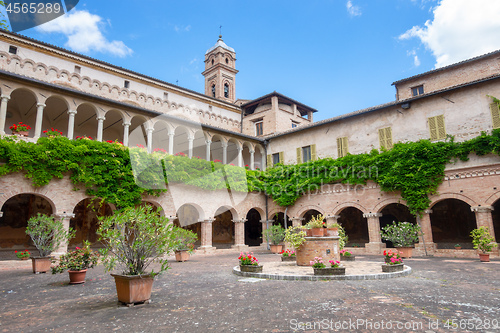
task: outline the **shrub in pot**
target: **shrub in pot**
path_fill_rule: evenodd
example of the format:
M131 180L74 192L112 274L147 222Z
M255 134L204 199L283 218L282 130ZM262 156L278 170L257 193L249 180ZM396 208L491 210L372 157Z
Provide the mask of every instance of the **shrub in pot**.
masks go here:
M153 283L155 276L169 269L167 258L163 257L174 249L178 230L164 217L150 206L127 207L110 216L99 218L100 222L97 232L99 239L105 247L100 250L102 255L102 261L107 271L112 271L118 264L122 270L121 274L111 274L115 279L118 297L119 301L126 304L145 302L149 302ZM160 263L158 272L148 271L152 263Z
M308 228L310 228L313 237L323 237L324 235L324 228L323 228L325 224L324 220L324 216L320 214L316 216L312 216L311 220L307 223Z
M282 250L282 245L279 244L284 241L285 234L285 230L279 225L273 225L264 231L264 236L267 242L271 243L271 251L274 253L280 253Z
M76 249L65 254L60 257L58 265L52 267L52 274L61 273L68 271L70 279L70 284L79 284L85 282L85 276L88 268L92 268L97 265L99 257L98 252L91 250L89 241L85 241L82 248L76 246Z
M471 233L473 248L479 251L480 260L483 262L489 262L489 256L488 252L492 251L493 247L498 246L494 242L493 244L494 238L490 235L488 227L481 226L480 228L474 229Z
M39 257L32 257L33 269L33 273L44 273L50 270L51 260L50 254L61 246L61 244L65 243L74 236L75 232L70 228L66 231L61 220L57 220L53 217L38 213L37 215L30 218L27 223L26 234L28 234L33 242L39 253Z
M400 248L401 256L404 257L412 257L411 249L416 242L418 242L418 235L421 229L418 225L407 222L393 222L393 224L383 227L381 231L381 235L382 239L387 240L392 242L396 248Z
M194 243L198 238L197 234L189 230L184 229L180 227L174 226L174 232L176 235L174 240L175 242L173 249L174 253L175 251L176 261L183 262L188 260L190 255L194 252Z

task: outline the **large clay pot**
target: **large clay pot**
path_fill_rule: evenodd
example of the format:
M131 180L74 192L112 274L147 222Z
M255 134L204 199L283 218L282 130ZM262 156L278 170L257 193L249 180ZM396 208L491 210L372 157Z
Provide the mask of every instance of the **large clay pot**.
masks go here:
M41 273L45 273L49 271L51 267L52 257L31 257L32 261L32 265L33 273L37 274Z
M136 303L149 302L151 295L152 286L155 278L151 275L131 275L133 276L125 275L111 274L115 279L115 281L118 299L121 302L125 304L131 304Z
M70 280L69 284L81 284L85 282L85 280L87 269L82 269L84 270L72 271L70 270L68 271Z
M411 258L412 256L412 252L413 248L411 247L399 247L401 248L397 248L401 257L404 258Z
M325 236L330 237L334 236L338 236L338 228L326 228L325 231Z
M180 250L182 251L175 251L175 255L176 261L180 262L184 262L188 260L189 260L190 256L189 252L185 250Z
M490 261L489 256L490 256L489 254L479 253L480 261L483 262L488 262Z
M312 237L323 237L324 235L324 230L326 229L322 228L312 228L311 230L310 228L312 235Z
M278 254L282 252L283 250L283 245L270 245L270 249L272 253Z
M263 266L261 265L240 265L240 271L242 272L246 272L261 273L263 268Z

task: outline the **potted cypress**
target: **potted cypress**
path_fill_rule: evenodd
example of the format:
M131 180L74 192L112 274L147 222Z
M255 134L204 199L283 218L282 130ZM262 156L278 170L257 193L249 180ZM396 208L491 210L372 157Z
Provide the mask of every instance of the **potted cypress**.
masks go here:
M148 206L127 207L110 216L99 217L100 223L97 232L99 239L105 247L100 250L102 255L102 261L107 271L113 270L118 264L122 270L121 274L110 274L115 278L118 300L123 304L148 303L150 299L153 282L155 276L165 271L169 268L167 260L164 256L173 250L176 244L177 231L166 217L160 216L159 212ZM149 271L150 265L158 262L160 266L158 272Z
M478 250L481 263L482 262L489 262L489 253L493 248L497 246L497 244L493 243L494 239L490 234L487 227L482 226L473 230L471 233L472 241L474 249Z
M283 249L283 245L279 244L283 242L285 235L285 230L279 225L274 225L264 231L264 235L266 239L267 242L271 243L270 248L271 246L271 252L277 254L281 253Z
M412 257L412 250L413 246L418 240L418 234L421 230L419 226L408 222L393 222L393 224L385 226L381 231L380 230L382 239L386 240L391 241L398 250L403 258L408 258Z
M28 234L32 240L39 253L39 257L31 257L32 261L33 273L37 274L46 272L50 270L51 264L53 257L49 255L58 248L61 244L66 242L74 236L75 232L70 228L66 231L61 220L57 220L53 217L38 213L37 215L30 218L27 223L26 234Z

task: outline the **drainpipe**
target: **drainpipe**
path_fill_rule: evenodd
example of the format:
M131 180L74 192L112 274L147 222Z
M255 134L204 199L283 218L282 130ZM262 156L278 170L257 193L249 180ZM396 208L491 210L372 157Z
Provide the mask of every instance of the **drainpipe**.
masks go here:
M285 210L284 220L285 230L288 229L287 222L287 213L288 205Z
M243 121L244 113L244 109L242 109L241 113L240 128L240 133L243 133Z
M269 222L268 203L268 196L267 191L264 191L265 197L266 212L265 210L266 218L266 230L270 229L269 228ZM264 151L266 158L267 156L267 152L268 140L264 140ZM270 250L270 247L269 240L267 240L267 249ZM267 163L266 164L266 171L267 169ZM265 160L267 161L267 159ZM263 167L262 169L264 169Z

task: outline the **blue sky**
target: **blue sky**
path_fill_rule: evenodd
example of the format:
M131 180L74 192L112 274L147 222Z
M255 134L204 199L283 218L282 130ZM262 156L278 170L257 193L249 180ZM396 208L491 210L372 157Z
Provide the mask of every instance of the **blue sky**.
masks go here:
M30 37L73 50L98 59L172 83L200 92L204 92L202 72L204 68L204 52L218 40L220 24L224 41L237 51L236 98L253 99L275 90L319 110L314 120L323 119L394 100L395 90L391 83L397 80L491 51L500 49L500 0L321 0L303 1L283 0L261 1L181 1L159 0L132 1L128 0L81 0L76 8L67 15L39 27L19 32Z

